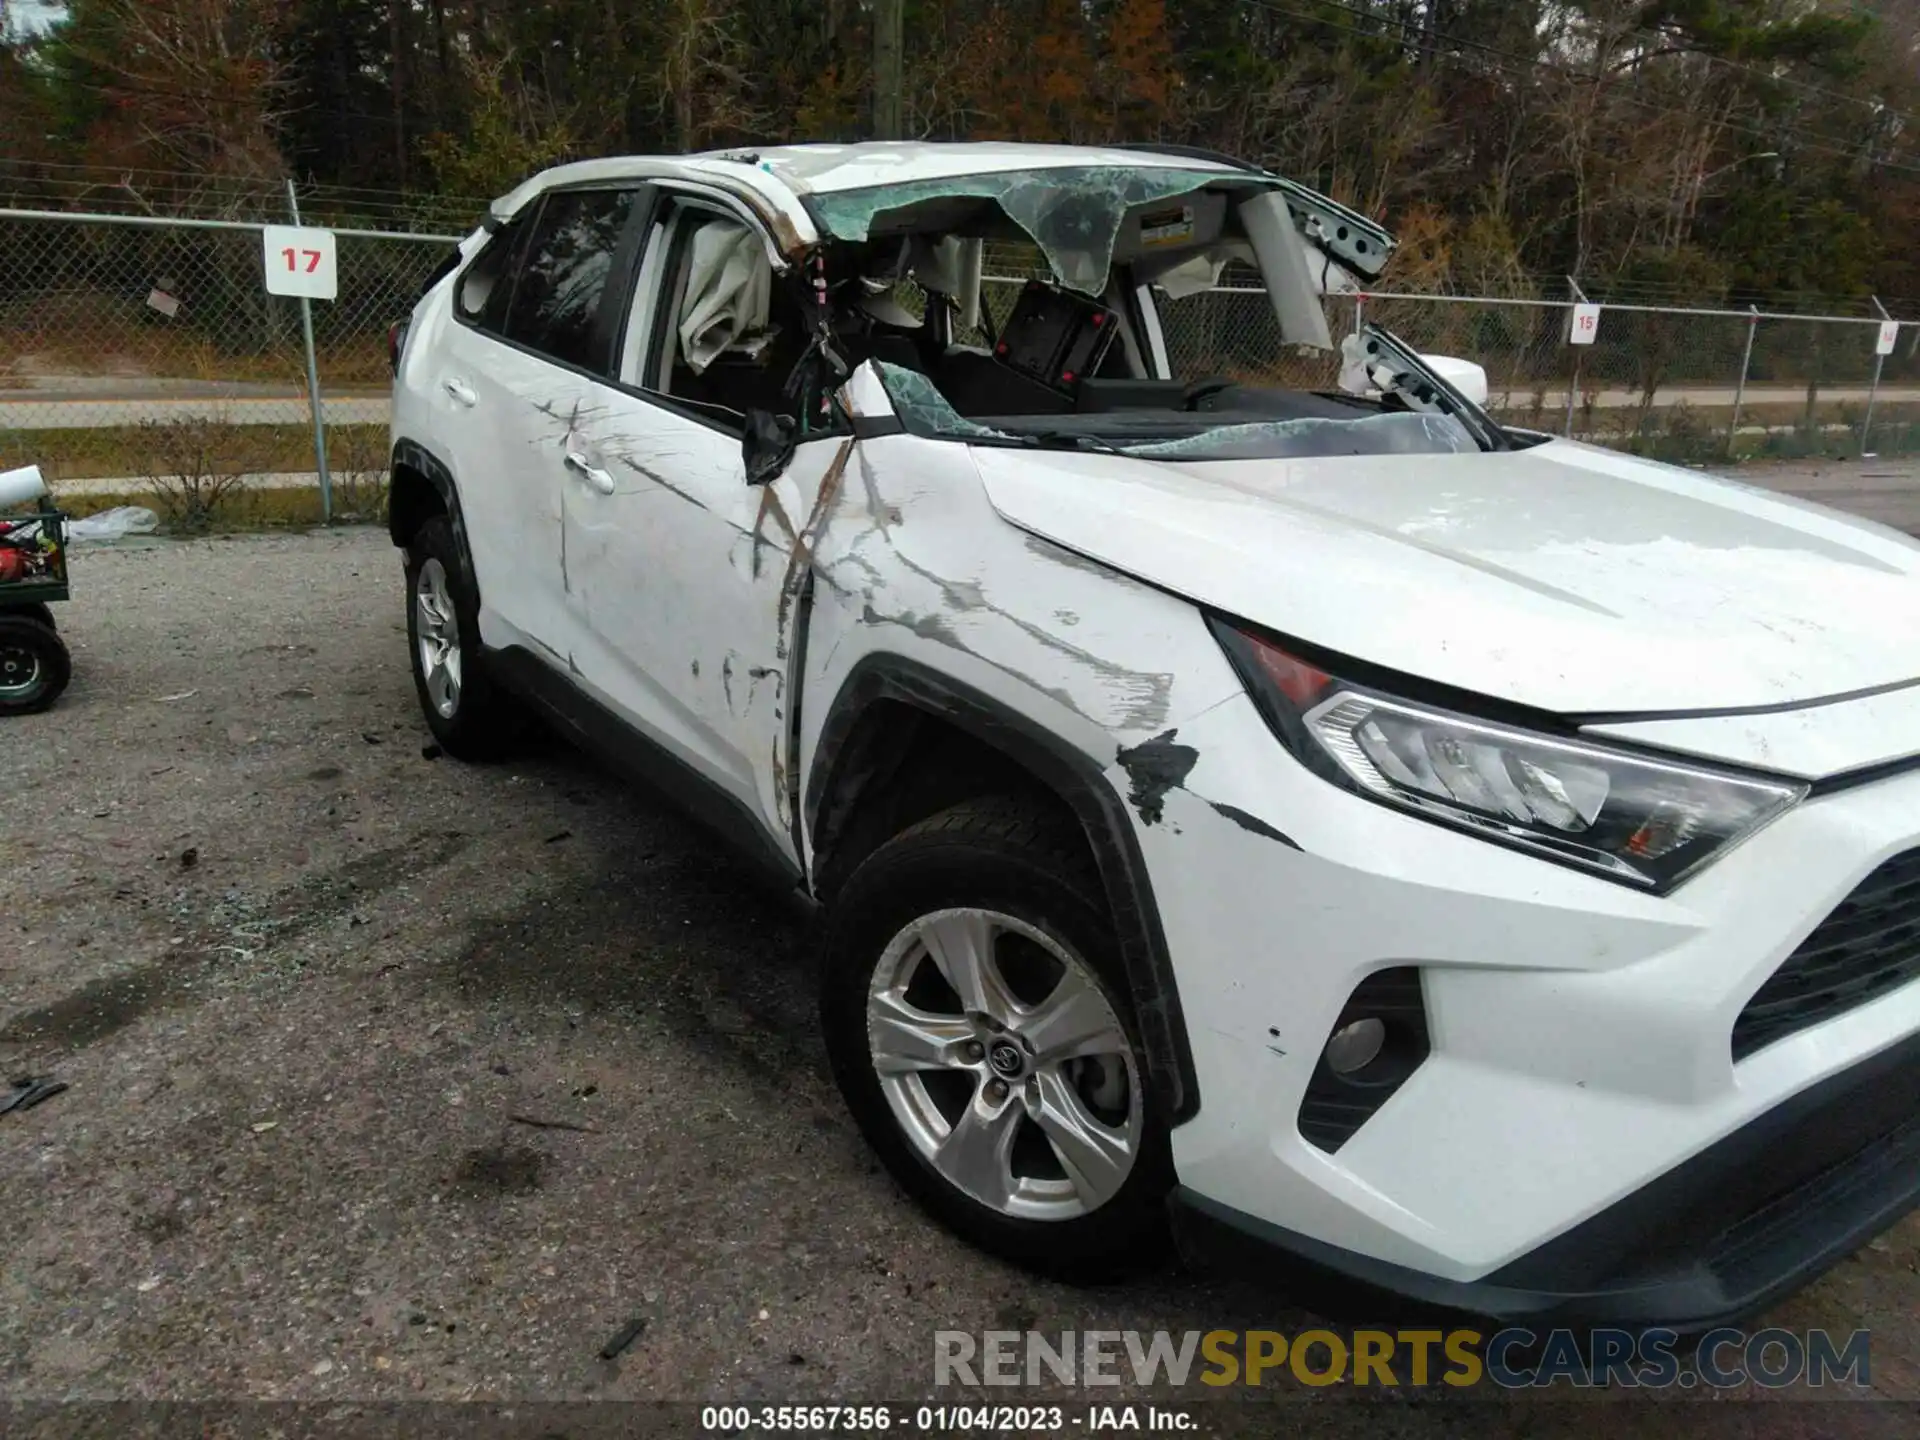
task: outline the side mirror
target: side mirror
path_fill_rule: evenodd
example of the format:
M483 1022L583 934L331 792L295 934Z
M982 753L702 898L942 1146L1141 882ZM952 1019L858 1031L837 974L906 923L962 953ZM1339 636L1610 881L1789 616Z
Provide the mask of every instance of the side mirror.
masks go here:
M742 453L747 481L751 485L764 485L778 478L790 462L797 444L796 423L793 417L759 409L746 411Z
M1443 379L1474 404L1483 407L1488 403L1490 387L1485 369L1477 363L1455 357L1423 354L1421 358Z

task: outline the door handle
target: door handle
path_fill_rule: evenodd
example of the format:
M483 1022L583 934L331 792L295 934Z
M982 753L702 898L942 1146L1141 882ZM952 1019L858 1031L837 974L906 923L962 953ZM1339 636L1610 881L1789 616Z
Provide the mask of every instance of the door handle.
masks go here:
M444 381L444 390L456 401L462 405L470 408L478 404L478 395L466 382L457 378L450 378Z
M593 490L604 495L612 495L615 490L615 480L608 470L593 466L583 454L570 450L565 453L564 462L568 468L579 474Z

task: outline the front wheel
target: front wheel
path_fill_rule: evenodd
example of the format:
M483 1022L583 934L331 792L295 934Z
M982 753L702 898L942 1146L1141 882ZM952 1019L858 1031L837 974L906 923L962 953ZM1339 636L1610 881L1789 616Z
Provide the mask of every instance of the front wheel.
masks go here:
M26 614L0 614L0 716L25 714L47 709L67 687L71 676L71 661L67 648L52 626Z
M825 1036L839 1086L867 1139L899 1183L936 1217L983 1248L1029 1267L1077 1279L1103 1279L1157 1259L1164 1246L1164 1198L1172 1182L1165 1117L1152 1089L1118 963L1116 942L1077 828L1015 801L998 799L966 803L909 829L876 851L850 878L829 919L823 1002Z

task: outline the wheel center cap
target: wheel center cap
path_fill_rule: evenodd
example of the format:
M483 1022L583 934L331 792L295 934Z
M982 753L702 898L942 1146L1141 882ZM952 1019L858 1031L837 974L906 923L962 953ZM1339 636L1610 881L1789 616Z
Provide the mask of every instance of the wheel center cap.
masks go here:
M1008 1041L1003 1040L994 1042L988 1049L988 1063L997 1075L1009 1079L1019 1076L1024 1068L1024 1058L1019 1047Z

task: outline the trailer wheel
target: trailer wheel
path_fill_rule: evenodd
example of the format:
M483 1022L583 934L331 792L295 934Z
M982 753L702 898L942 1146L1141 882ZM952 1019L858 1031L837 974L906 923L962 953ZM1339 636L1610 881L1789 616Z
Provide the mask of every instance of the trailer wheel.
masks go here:
M65 688L71 678L71 663L67 647L51 626L25 614L0 614L0 716L30 713L48 708Z

